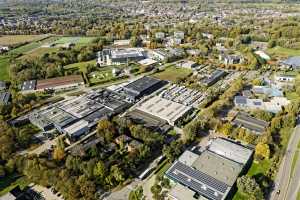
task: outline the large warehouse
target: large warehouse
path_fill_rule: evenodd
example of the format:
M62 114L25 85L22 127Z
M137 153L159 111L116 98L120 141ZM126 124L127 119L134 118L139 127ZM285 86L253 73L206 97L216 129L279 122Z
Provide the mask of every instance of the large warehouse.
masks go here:
M192 107L183 105L163 98L159 96L155 96L140 104L136 109L167 121L169 124L174 126L179 120L186 116L186 115L192 111Z
M142 60L146 58L146 54L144 49L140 48L121 48L119 49L105 49L102 51L98 53L98 58L97 63L101 66L117 65L126 64L127 62L134 61L138 61Z
M143 96L148 95L161 88L165 85L167 84L167 82L162 80L147 76L143 77L134 81L123 87L123 91L128 97L131 101L134 101Z
M171 199L178 200L195 199L218 200L224 200L232 193L236 180L244 171L246 163L250 163L252 159L253 150L229 140L220 138L212 141L211 145L212 147L207 150L202 151L200 154L187 150L173 164L166 172L165 174L172 182L173 187L168 194ZM241 157L237 157L236 154L232 155L226 153L238 150L244 155ZM223 144L229 145L224 148ZM236 162L236 158L240 162ZM212 148L215 151L211 151Z
M38 127L44 131L49 131L55 127L60 133L66 133L72 140L76 140L81 136L89 132L91 128L95 127L100 119L106 118L119 113L123 111L131 105L131 104L125 101L125 97L111 91L100 89L101 90L94 91L85 95L61 101L51 105L52 106L45 107L40 110L33 112L29 115L30 122Z

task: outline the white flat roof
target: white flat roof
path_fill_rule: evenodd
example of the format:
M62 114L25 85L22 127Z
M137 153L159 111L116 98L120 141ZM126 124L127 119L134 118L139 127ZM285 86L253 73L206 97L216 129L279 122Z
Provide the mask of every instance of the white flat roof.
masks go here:
M156 62L158 61L148 58L146 59L144 59L138 62L138 63L142 65L147 65L145 66L150 65L158 63Z
M209 146L209 150L215 153L242 164L243 164L247 163L252 154L253 151L243 146L227 140L226 139L218 138L214 140L213 140L211 144Z
M165 120L172 124L175 122L189 111L193 108L192 107L183 105L163 98L158 96L155 96L150 99L142 103L141 104L137 109L139 110L150 114Z

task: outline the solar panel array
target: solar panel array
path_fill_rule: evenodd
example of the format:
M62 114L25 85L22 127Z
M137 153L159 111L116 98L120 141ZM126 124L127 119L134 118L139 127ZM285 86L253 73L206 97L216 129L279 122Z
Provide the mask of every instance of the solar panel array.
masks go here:
M178 161L177 160L167 172L166 175L170 178L186 186L204 196L210 199L215 200L222 200L225 194L228 190L231 187L224 183L204 173L186 165Z

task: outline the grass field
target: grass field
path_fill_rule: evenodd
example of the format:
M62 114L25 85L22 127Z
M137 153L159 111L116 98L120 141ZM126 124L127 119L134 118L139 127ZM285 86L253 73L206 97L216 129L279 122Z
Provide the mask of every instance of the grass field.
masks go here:
M44 44L53 42L57 40L57 37L52 37L38 41L32 42L30 43L17 48L10 51L9 53L14 54L26 54L30 53L36 49L40 47Z
M253 162L247 174L250 176L254 176L258 174L263 174L269 169L270 165L270 160L264 160L262 161L261 161L257 163L258 162Z
M9 80L9 58L4 56L0 56L0 80Z
M86 67L89 65L96 65L96 61L94 58L94 60L83 62L76 63L64 66L64 69L69 70L67 69L72 69L76 68L81 71L84 72L86 72Z
M188 76L192 73L192 70L188 69L181 68L173 66L167 68L163 71L155 74L152 76L163 80L165 80L175 82L177 80L181 78L184 78Z
M277 47L272 48L267 50L267 54L268 53L272 56L288 57L291 56L300 56L300 50L290 49L277 46Z
M46 35L9 35L5 36L1 36L0 39L0 45L6 46L15 45L27 42L30 42L43 39L44 38L49 37Z
M90 43L95 39L97 38L95 37L63 37L53 43L58 44L72 43L76 44L86 44Z
M25 59L29 60L37 58L43 56L44 54L49 53L49 54L54 52L58 51L58 48L51 48L39 47L41 48L36 48L26 53L24 53L26 54L22 56L18 59Z

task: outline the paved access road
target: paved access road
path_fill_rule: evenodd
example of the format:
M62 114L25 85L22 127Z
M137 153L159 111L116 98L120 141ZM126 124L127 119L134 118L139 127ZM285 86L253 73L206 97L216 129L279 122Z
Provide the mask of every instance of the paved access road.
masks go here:
M299 159L296 166L294 175L298 175L291 179L294 181L294 180L298 183L296 184L291 184L290 176L291 172L292 163L294 155L297 150L297 146L299 141L300 141L300 125L297 125L290 138L287 149L286 154L283 159L278 172L277 175L275 182L275 188L273 192L271 193L270 198L272 200L295 200L292 198L287 198L287 196L291 197L292 194L292 197L294 192L293 189L298 188L300 177L300 168ZM280 190L280 191L279 195L277 192Z

